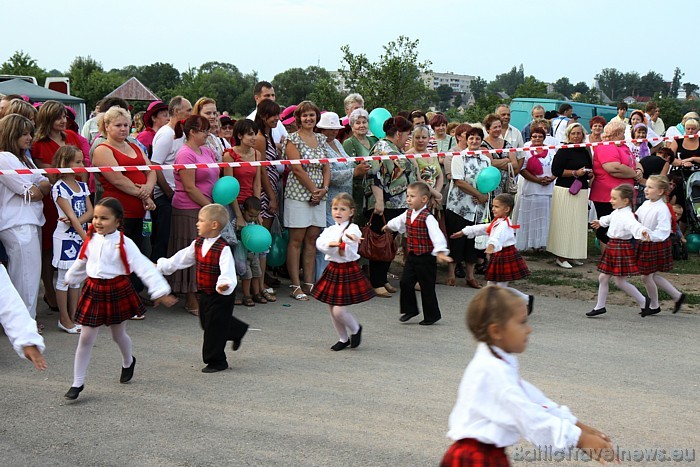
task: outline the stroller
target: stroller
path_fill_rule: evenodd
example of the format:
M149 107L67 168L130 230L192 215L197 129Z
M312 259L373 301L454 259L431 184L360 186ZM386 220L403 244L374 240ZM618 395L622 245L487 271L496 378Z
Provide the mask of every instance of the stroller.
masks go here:
M684 177L685 181L685 195L686 199L684 208L687 214L687 222L691 232L696 233L700 233L700 171L693 171L688 178Z

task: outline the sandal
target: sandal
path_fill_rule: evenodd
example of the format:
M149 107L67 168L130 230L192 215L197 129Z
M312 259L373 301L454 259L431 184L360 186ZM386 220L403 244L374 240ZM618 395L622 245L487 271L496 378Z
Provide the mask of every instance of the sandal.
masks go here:
M304 283L302 287L303 287L304 292L307 294L311 293L315 284L313 283Z
M186 306L184 307L186 311L194 316L199 316L199 309L197 308L189 308Z
M243 303L242 299L238 298L236 298L234 302L234 305L241 306L239 305L243 305Z
M271 289L266 289L262 291L261 296L269 302L276 302L277 300L276 296L275 296L274 292L271 292Z
M255 305L255 304L252 297L250 296L245 296L243 299L243 305L247 307L254 307Z
M252 296L252 300L256 303L263 304L269 303L268 302L264 297L259 294L256 294Z
M450 278L448 278L445 285L453 287L456 286L456 278L454 277Z
M308 297L304 292L300 285L290 285L289 287L293 289L291 293L290 292L290 297L294 298L295 300L302 301L308 301L309 299Z

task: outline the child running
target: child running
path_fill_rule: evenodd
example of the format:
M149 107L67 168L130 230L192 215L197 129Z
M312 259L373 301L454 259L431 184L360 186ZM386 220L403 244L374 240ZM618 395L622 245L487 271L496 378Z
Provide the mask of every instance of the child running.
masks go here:
M530 275L528 267L515 246L516 241L515 230L521 227L511 224L509 218L514 206L514 197L510 194L505 193L497 195L494 199L492 208L493 220L490 224L480 224L466 227L450 236L456 239L466 234L470 239L483 234L488 235L488 243L484 253L491 255L485 276L488 285L496 285L506 288L527 301L527 307L528 315L532 313L534 304L534 296L525 294L514 288L508 286L508 282L524 278Z
M362 273L358 263L359 257L358 250L361 234L359 227L351 221L355 213L355 205L352 196L346 193L341 193L333 199L331 211L335 224L324 229L316 241L316 248L325 254L325 260L329 262L322 275L311 291L311 295L318 300L329 305L331 319L339 338L338 342L331 346L331 350L340 351L349 346L353 348L360 346L362 327L348 310L348 306L369 300L375 296L373 286Z
M248 325L232 316L235 300L234 290L237 284L235 265L230 247L220 234L229 221L228 209L219 204L209 204L200 209L197 223L198 237L187 247L179 251L169 258L158 259L157 269L167 276L178 270L188 268L196 264L197 289L199 293L200 314L200 324L204 332L202 354L205 367L200 370L204 373L215 373L228 368L225 350L226 342L230 340L234 351L238 350L242 339L248 329Z
M73 322L80 293L80 283L69 287L65 279L66 273L77 258L86 237L87 223L93 218L93 209L89 196L88 184L77 180L75 173L60 174L52 189L52 196L58 212L58 221L53 234L53 256L52 265L58 269L57 278L55 284L57 303L59 311L58 329L71 334L79 334L82 327ZM84 157L82 151L75 146L67 145L59 148L54 155L53 164L55 168L69 168L84 167Z
M551 447L555 451L567 451L575 446L585 451L589 456L604 463L612 452L612 443L605 434L578 421L566 406L561 406L550 400L537 388L520 377L518 360L515 355L525 352L532 329L528 322L527 311L519 295L498 286L488 286L478 292L469 305L466 318L467 326L478 342L475 354L465 371L459 386L457 401L449 417L449 429L447 436L454 441L444 456L440 465L444 467L471 466L510 466L504 449L524 438L535 445Z
M606 300L608 295L610 278L614 277L615 285L629 295L639 303L642 313L646 315L651 301L642 295L636 287L628 282L625 277L640 274L636 261L635 249L632 243L632 238L649 240L649 230L635 219L632 207L634 196L634 188L626 183L611 189L610 201L614 212L591 222L592 228L608 227L608 236L610 240L602 255L598 267L599 279L598 299L594 309L585 314L589 317L594 317L606 313Z
M430 212L428 205L431 198L431 189L424 181L418 181L410 184L406 192L406 201L409 208L404 215L400 215L389 221L382 229L406 234L406 260L400 283L400 321L405 322L419 314L415 289L416 282L420 285L421 297L424 319L418 323L421 325L431 325L442 319L435 290L437 267L437 261L446 262L453 262L450 257L446 239L439 227L438 222Z
M110 327L113 340L117 343L122 355L122 366L120 383L127 383L132 379L136 360L132 353L132 341L126 331L127 322L134 315L142 316L146 309L130 281L129 276L132 271L145 283L155 303L171 306L178 301L170 295L171 290L167 282L148 258L141 254L134 242L118 230L123 224L124 209L116 198L108 197L100 200L95 206L92 225L88 229L87 236L78 257L66 274L66 283L70 285L78 284L87 279L78 303L75 321L82 326L78 345L75 356L73 384L64 397L75 401L84 387L84 383L93 348L101 325Z
M644 192L647 200L636 211L637 218L642 225L649 229L650 242L641 242L637 248L637 265L646 289L650 301L649 306L640 312L642 317L659 313L661 309L658 301L658 287L669 294L675 303L673 313L678 313L687 296L678 290L665 278L656 273L670 271L673 265L672 246L673 225L671 212L673 208L665 201L664 196L670 185L667 177L660 175L653 175L648 178Z

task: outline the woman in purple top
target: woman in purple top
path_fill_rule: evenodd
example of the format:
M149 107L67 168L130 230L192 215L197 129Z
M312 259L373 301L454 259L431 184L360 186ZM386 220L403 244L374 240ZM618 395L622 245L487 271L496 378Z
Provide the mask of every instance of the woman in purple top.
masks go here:
M171 229L168 250L168 257L186 247L196 238L198 213L201 207L212 203L212 193L213 187L219 177L219 168L209 169L184 169L175 171L175 190L172 200L172 214ZM184 133L186 141L175 157L175 164L206 163L215 163L217 155L205 144L209 135L210 123L206 118L198 115L193 115L176 127L176 138L180 132ZM187 295L185 310L198 316L199 308L195 293L197 289L195 267L178 271L169 277L169 282L174 293L183 293Z

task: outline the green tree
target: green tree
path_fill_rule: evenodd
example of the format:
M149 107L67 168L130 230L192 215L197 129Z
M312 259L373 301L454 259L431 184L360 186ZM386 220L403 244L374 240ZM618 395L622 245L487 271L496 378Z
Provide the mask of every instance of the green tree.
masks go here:
M443 111L447 110L450 106L450 102L452 98L453 92L452 87L446 84L442 84L435 90L437 95L437 106L439 110Z
M641 80L639 73L635 72L628 72L623 74L624 88L624 92L625 96L621 96L619 97L634 96L638 96L640 95L639 91Z
M181 81L181 77L180 73L172 64L157 62L150 65L139 67L139 72L138 79L146 86L150 89L164 101L168 100L173 97L172 90L176 88Z
M424 83L421 76L429 71L430 61L418 61L418 40L413 41L405 36L400 36L396 41L391 41L383 46L384 51L377 62L370 62L364 54L353 54L348 45L341 47L343 54L343 63L340 72L348 89L352 92L359 92L365 100L365 105L368 109L383 107L395 115L398 111L419 108L426 108L434 98L434 94Z
M0 66L0 74L18 75L27 76L32 76L36 78L39 85L43 86L45 79L48 74L45 69L39 67L36 60L32 58L27 54L20 50L15 52L9 59Z
M598 83L599 88L613 101L622 99L624 97L625 85L624 75L621 72L614 68L605 68L598 74L595 77Z
M649 71L649 72L640 78L639 95L646 96L652 96L656 93L660 93L665 91L666 86L662 75L653 71Z
M680 122L684 113L683 107L678 99L669 96L665 96L658 92L654 97L654 101L658 104L661 118L662 118L667 128Z
M533 76L529 76L525 78L525 82L519 85L516 89L512 97L524 97L541 98L547 96L547 86L545 83L538 80Z
M343 103L344 96L342 94L338 89L338 85L335 79L333 79L330 75L326 78L322 78L316 82L314 90L309 94L308 98L316 104L319 108L335 112L342 117L345 111Z
M691 99L694 92L699 88L698 85L688 82L684 83L683 84L683 88L685 92L685 96L686 100Z
M88 109L94 108L96 103L123 83L129 77L124 75L118 70L112 70L109 72L105 72L101 64L89 56L85 57L78 56L72 62L66 74L71 80L71 93L86 100L86 105Z
M463 97L462 93L456 93L455 97L453 98L452 105L453 108L459 108L463 103Z
M234 64L220 62L208 62L203 64L198 69L190 68L181 74L181 82L172 91L173 95L179 94L184 96L193 103L199 98L204 96L214 98L217 103L217 108L220 112L227 111L234 115L247 115L254 107L252 96L256 75L243 75Z
M584 82L577 82L573 87L572 95L573 93L577 93L586 94L589 92L589 88L587 84Z
M669 94L673 98L677 98L679 90L681 86L681 80L685 74L681 72L680 68L676 67L674 70L674 73Z
M335 96L329 94L330 90L329 85L335 82L330 73L324 68L316 66L310 66L305 69L299 68L292 68L276 75L271 82L275 88L277 101L285 105L290 105L297 104L305 100L313 100L316 104L320 106L320 104L311 98L312 94L316 96L323 96L324 100ZM338 103L334 103L332 108L337 108ZM339 101L342 102L342 96Z
M487 81L482 78L478 76L470 82L470 90L474 97L475 101L486 95L486 89L488 85Z
M555 92L561 93L563 96L570 97L574 92L574 87L571 83L568 77L562 77L555 82L553 87Z
M493 93L498 92L504 92L511 96L514 94L518 86L525 83L524 69L522 63L517 69L514 65L509 72L502 74L496 76L495 80L489 83L486 90Z
M472 122L482 122L486 115L493 113L497 106L505 101L503 100L495 94L489 94L482 97L476 101L475 105L467 109L464 114L465 121Z

